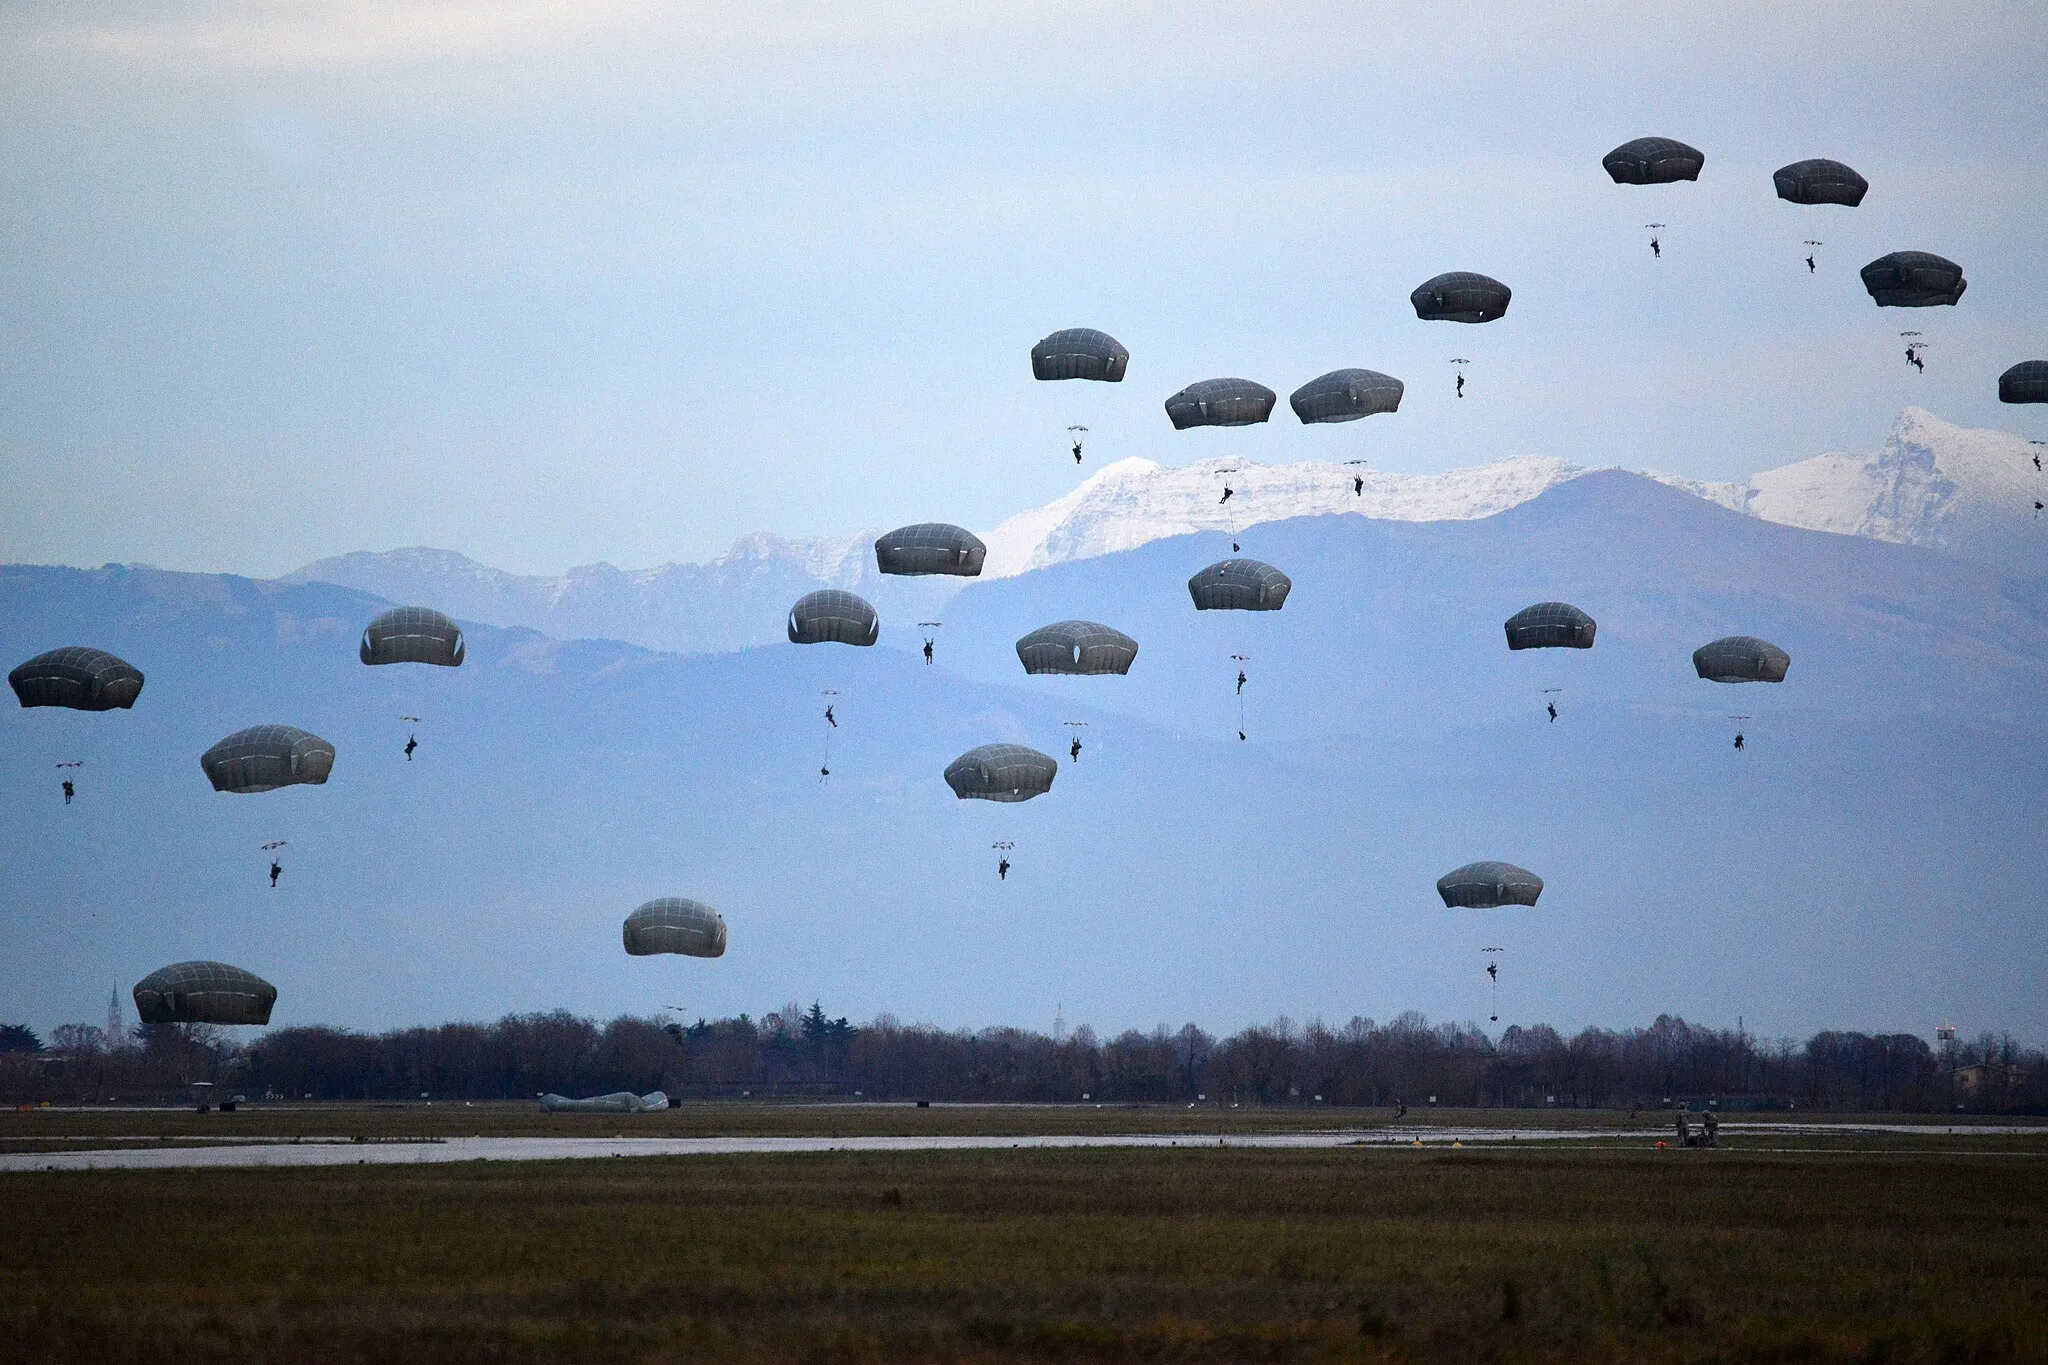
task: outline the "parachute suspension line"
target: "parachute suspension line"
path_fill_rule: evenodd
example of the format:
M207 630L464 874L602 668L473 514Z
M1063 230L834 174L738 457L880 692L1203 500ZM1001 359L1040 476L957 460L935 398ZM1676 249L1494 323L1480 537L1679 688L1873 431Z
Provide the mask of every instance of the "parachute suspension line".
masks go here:
M1464 396L1465 378L1463 367L1471 363L1469 358L1453 357L1447 363L1460 368L1455 371L1455 396L1460 399Z
M1231 654L1231 659L1237 663L1236 692L1239 715L1238 726L1238 737L1241 742L1246 741L1244 688L1249 678L1243 664L1250 662L1250 656L1239 654Z
M821 784L828 780L831 774L829 763L830 745L833 732L838 727L834 709L839 692L832 689L826 689L821 694L825 701L824 718L828 724L824 732L820 778Z
M1489 960L1485 969L1490 980L1491 996L1490 1022L1498 1022L1498 960ZM1480 950L1486 955L1504 954L1504 949L1497 947L1487 947Z
M1219 506L1228 507L1235 494L1231 477L1238 472L1238 467L1219 467L1217 471L1222 481L1222 489ZM1231 535L1233 553L1240 553L1239 520L1235 508L1231 508L1226 515Z

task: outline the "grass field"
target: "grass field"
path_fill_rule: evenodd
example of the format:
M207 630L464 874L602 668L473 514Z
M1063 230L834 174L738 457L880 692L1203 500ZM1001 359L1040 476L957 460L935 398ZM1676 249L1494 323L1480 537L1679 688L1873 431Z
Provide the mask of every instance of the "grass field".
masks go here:
M2048 1358L2048 1161L2038 1156L1656 1151L1643 1144L1626 1150L1365 1149L1301 1152L1203 1149L831 1154L252 1172L139 1172L0 1176L0 1357L33 1361L854 1361L1103 1360L1956 1361Z

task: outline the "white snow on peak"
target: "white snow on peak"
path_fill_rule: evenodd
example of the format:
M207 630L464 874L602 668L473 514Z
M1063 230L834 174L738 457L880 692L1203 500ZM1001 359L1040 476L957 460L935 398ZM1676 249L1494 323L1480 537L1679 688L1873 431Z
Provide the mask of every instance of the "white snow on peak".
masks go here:
M585 565L558 576L522 576L491 569L455 552L423 548L346 555L305 567L289 580L320 580L369 591L395 602L429 601L465 620L530 627L560 638L615 638L682 651L729 650L780 638L783 608L807 582L861 592L889 617L931 613L968 579L883 577L873 564L871 531L795 540L767 534L747 535L711 562L628 571L605 564ZM1061 498L1011 517L983 536L989 550L983 577L996 578L1133 549L1159 539L1202 531L1239 531L1263 523L1310 515L1351 515L1418 522L1484 518L1512 508L1593 470L1562 459L1527 456L1431 475L1388 474L1365 465L1313 462L1267 465L1244 459L1214 459L1171 469L1138 457L1108 465ZM1875 454L1825 454L1758 474L1744 482L1709 482L1653 473L1648 476L1740 513L1788 526L1934 547L2034 581L2048 574L2048 520L2034 524L2034 500L2048 497L2048 476L2033 470L2034 447L2016 434L1960 428L1917 408L1907 408Z
M1359 465L1318 462L1266 465L1243 459L1214 459L1172 469L1138 457L1111 464L1059 499L1009 518L983 537L990 548L984 577L1006 577L1053 564L1124 551L1161 538L1200 531L1239 531L1256 524L1308 515L1346 514L1417 522L1484 518L1531 500L1548 489L1594 471L1561 459L1526 456L1432 475L1387 474ZM1911 406L1901 413L1884 445L1873 454L1827 454L1757 474L1745 482L1712 482L1647 471L1645 475L1737 512L1789 526L1938 548L2034 578L2048 560L2030 524L2035 496L2048 496L2048 477L2035 473L2031 458L2040 448L2011 433L1961 428ZM1234 494L1226 504L1220 496L1227 482Z
M2031 464L2036 448L2012 433L1958 427L1916 407L1904 408L1883 446L1874 454L1826 454L1758 474L1744 483L1707 483L1662 475L1651 476L1737 511L1784 525L1942 549L2029 576L2038 576L2045 561L2036 537L2029 533L2034 500L2048 484Z
M709 567L721 570L761 572L774 563L794 560L809 576L842 588L854 588L864 576L872 543L881 532L871 529L853 533L792 540L769 533L752 533L739 538L727 552L711 561Z
M1201 531L1238 531L1252 525L1310 515L1353 515L1404 521L1466 520L1489 516L1529 500L1589 470L1558 458L1523 456L1484 466L1430 475L1386 474L1365 466L1320 461L1269 465L1241 458L1213 459L1171 469L1142 458L1127 458L1103 468L1065 496L1007 519L983 537L989 548L983 577L1008 577L1048 565L1132 549L1158 539ZM1221 496L1226 485L1233 491L1227 503Z

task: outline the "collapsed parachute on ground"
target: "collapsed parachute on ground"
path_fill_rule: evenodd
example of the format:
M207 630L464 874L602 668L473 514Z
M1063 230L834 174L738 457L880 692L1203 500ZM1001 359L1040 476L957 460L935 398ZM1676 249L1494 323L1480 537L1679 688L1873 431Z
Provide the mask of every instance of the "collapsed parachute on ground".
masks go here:
M1034 378L1043 381L1074 379L1119 382L1124 379L1129 359L1129 351L1114 338L1099 330L1088 328L1069 328L1054 332L1032 347L1031 359Z
M1512 292L1508 286L1485 275L1461 271L1442 274L1427 281L1411 292L1410 299L1419 319L1450 321L1473 324L1488 322L1503 317L1511 302Z
M31 658L10 671L8 680L23 708L52 706L87 711L101 711L132 708L144 684L144 674L116 656L96 648L73 646L52 650Z
M1535 906L1544 887L1542 879L1533 873L1509 863L1487 860L1466 865L1446 874L1437 881L1437 889L1446 907L1491 909L1511 905Z
M1815 158L1792 163L1777 170L1773 176L1778 198L1800 205L1838 205L1854 207L1860 204L1868 189L1868 181L1846 164L1826 158Z
M947 767L943 777L958 798L1010 802L1025 801L1049 791L1057 771L1057 761L1047 755L1022 745L1000 743L980 746L960 756Z
M1704 154L1685 143L1662 137L1641 137L1625 143L1609 152L1601 162L1616 184L1646 185L1697 180L1704 163Z
M1127 674L1140 646L1130 636L1100 623L1078 620L1056 622L1032 632L1017 641L1016 651L1028 674L1059 674L1080 675Z
M979 576L986 556L986 546L978 537L960 527L942 523L923 523L898 528L878 538L875 545L878 568L884 574L912 576L934 575Z
M1868 264L1859 272L1867 290L1879 307L1923 307L1955 305L1968 287L1961 266L1931 252L1901 251L1888 254Z
M2048 403L2048 360L2024 361L2011 367L1999 377L1998 394L2000 402L2011 404Z
M1165 409L1176 430L1207 426L1230 427L1267 422L1278 397L1273 391L1256 382L1238 378L1216 378L1191 384L1165 400Z
M198 1023L228 1025L267 1025L278 994L276 987L244 969L216 961L201 960L174 963L149 974L133 988L133 997L139 1019L144 1023Z
M426 607L404 606L391 609L375 618L364 631L359 648L360 661L366 665L421 663L444 667L461 666L466 648L463 633L450 616Z
M876 609L857 594L837 589L825 589L812 592L799 599L790 610L787 626L788 639L794 644L811 644L832 642L856 646L873 646L878 639L879 625Z
M1385 374L1365 369L1348 368L1322 375L1299 388L1290 397L1290 406L1303 424L1348 422L1372 415L1397 411L1404 392L1403 382Z
M1594 644L1597 627L1594 619L1580 609L1568 603L1549 601L1532 605L1514 614L1504 624L1508 646L1511 651L1530 649L1565 648L1590 649Z
M629 914L622 927L625 953L636 956L671 954L708 958L722 957L727 947L727 928L721 916L711 907L695 900L671 897L648 901Z
M1715 640L1694 650L1693 661L1698 675L1701 679L1724 683L1762 682L1779 683L1785 679L1790 663L1789 654L1767 641L1751 636L1731 636Z
M539 1096L538 1103L541 1112L600 1113L627 1113L662 1112L670 1109L670 1102L664 1091L656 1090L644 1096L625 1091L587 1098L575 1099L550 1092Z
M235 732L215 744L201 756L202 767L216 792L258 793L296 784L322 784L327 781L337 754L333 745L316 735L288 725L261 725Z
M1293 584L1286 574L1270 565L1249 558L1234 558L1212 564L1190 578L1188 586L1196 610L1236 610L1265 611L1282 609Z

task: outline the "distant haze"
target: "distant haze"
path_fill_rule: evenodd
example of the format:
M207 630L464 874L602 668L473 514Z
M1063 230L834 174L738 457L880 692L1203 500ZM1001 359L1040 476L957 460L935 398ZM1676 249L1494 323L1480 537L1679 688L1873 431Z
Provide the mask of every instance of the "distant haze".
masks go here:
M785 610L799 595L823 586L858 591L880 610L886 639L915 646L914 623L946 614L943 606L973 579L884 577L876 569L872 532L794 541L756 533L711 562L630 571L599 563L557 577L513 575L440 548L357 553L316 562L287 577L361 589L395 602L431 603L466 620L533 628L558 638L607 638L678 652L719 652L782 641ZM1427 476L1401 475L1324 461L1276 465L1210 459L1172 470L1132 457L1091 475L1074 491L990 529L984 582L1201 531L1244 532L1290 518L1336 514L1421 522L1476 519L1504 511L1592 471L1565 461L1525 458ZM2031 468L2031 446L2009 434L1958 428L1921 409L1908 408L1879 449L1868 454L1822 456L1760 473L1743 483L1704 482L1652 474L1709 501L1779 524L1942 549L2048 587L2048 560L2031 504L2043 477ZM1218 490L1228 482L1236 495L1225 505Z
M2034 4L1699 6L681 4L201 3L8 8L0 39L0 560L87 564L134 561L269 576L351 550L440 545L517 573L706 559L749 530L810 537L935 518L983 528L1050 501L1108 461L1372 459L1376 468L1416 474L1528 455L1728 481L1824 452L1866 450L1903 405L2048 437L2039 412L1997 412L1995 374L2047 348L2040 129L2048 126L2048 11ZM1159 404L1190 380L1242 374L1280 391L1351 364L1405 379L1402 411L1349 425L1173 432ZM1958 308L1877 310L1855 277L1861 263L1909 247L1961 261L1971 285ZM1025 352L1041 334L1069 324L1106 327L1133 351L1124 384L1033 383ZM1444 269L1482 269L1514 287L1509 315L1479 328L1416 321L1407 291ZM1643 133L1682 137L1707 153L1697 185L1615 187L1599 166L1608 148ZM1840 157L1872 182L1862 208L1796 208L1773 197L1771 170L1804 156ZM1902 328L1927 332L1927 373L1903 364ZM1063 453L1073 423L1091 427L1083 469ZM1470 357L1468 397L1451 396L1451 357ZM1803 239L1825 240L1809 277Z
M36 1026L99 1017L107 989L175 959L221 956L279 985L276 1021L378 1026L560 1007L606 1016L678 1005L712 1017L818 999L832 1012L971 1026L1068 1018L1106 1031L1190 1020L1224 1031L1274 1015L1486 1017L1482 946L1501 946L1503 1021L1626 1024L1668 1010L1773 1036L1833 1027L1929 1032L1938 1022L2048 1036L2037 972L2048 936L2030 888L2048 862L2039 755L2047 735L2048 607L2039 588L1938 550L1770 524L1636 475L1588 473L1490 518L1421 523L1310 515L1251 529L1243 543L1295 579L1284 612L1194 612L1185 578L1229 550L1226 534L1205 531L968 586L947 604L938 667L916 657L914 621L886 618L879 648L776 645L688 657L473 624L460 670L361 667L355 637L382 601L347 588L144 571L0 567L0 635L21 653L82 638L118 651L149 674L136 709L100 715L0 707L0 900L10 911L0 1002ZM340 750L330 783L251 796L212 793L195 758L230 729L275 720L311 728ZM1129 677L1025 677L1013 641L1030 628L1072 615L1107 621L1141 642ZM627 958L619 923L644 898L701 897L726 916L731 948L718 960ZM940 772L968 747L1024 741L1061 757L1052 792L1018 807L955 800ZM1445 911L1432 885L1449 868L1491 856L1534 869L1549 885L1529 911ZM1785 684L1721 687L1693 675L1693 647L1737 631L1766 636L1793 656ZM1509 653L1500 622L1548 597L1577 602L1600 622L1595 649ZM81 758L79 803L63 806L53 762ZM269 889L262 843L287 838L282 885ZM1067 761L1068 720L1088 721L1080 761ZM839 693L826 783L825 688ZM995 879L996 840L1014 842L1009 880ZM425 716L411 763L401 715ZM1250 655L1241 714L1231 654Z

